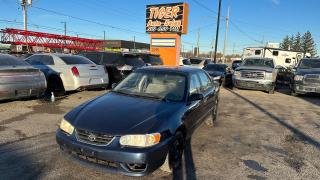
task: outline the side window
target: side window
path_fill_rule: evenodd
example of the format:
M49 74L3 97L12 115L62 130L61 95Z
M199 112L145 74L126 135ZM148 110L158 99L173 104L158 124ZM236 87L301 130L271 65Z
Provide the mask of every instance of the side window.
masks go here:
M40 61L42 65L54 65L54 62L52 56L45 55L43 56L42 57Z
M255 50L255 55L260 55L261 54L261 50Z
M113 53L104 53L103 58L104 65L105 64L114 64L116 63L118 59L117 54Z
M286 58L285 61L285 63L291 63L291 59L290 58Z
M278 56L279 55L279 51L273 51L273 56Z
M191 77L190 82L189 95L195 94L196 93L200 93L201 84L200 83L198 76L195 74L194 73Z
M201 89L202 91L206 91L210 86L211 82L208 76L203 72L199 72L198 74L200 79L201 85Z
M41 60L42 56L40 55L34 55L25 60L30 64L33 65L42 65L41 62Z

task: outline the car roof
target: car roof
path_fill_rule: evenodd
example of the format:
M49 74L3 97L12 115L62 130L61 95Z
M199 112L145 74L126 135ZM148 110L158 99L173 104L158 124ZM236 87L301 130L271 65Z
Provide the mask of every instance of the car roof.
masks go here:
M258 57L247 57L249 58L245 58L244 60L251 59L257 59L270 60L274 60L272 58Z
M138 69L137 71L141 70L142 71L156 71L169 72L173 72L187 74L192 74L203 70L198 68L193 67L181 66L148 66Z

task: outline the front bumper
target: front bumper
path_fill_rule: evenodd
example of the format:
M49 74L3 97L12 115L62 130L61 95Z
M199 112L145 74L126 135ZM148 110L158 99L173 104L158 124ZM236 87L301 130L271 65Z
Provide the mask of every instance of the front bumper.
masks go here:
M316 93L320 93L320 84L307 84L300 82L295 82L293 86L294 91L299 94Z
M275 86L275 82L274 82L271 80L261 80L247 79L233 78L233 85L238 88L249 89L256 90L260 90L267 91L272 90Z
M152 147L146 148L134 148L122 147L119 143L119 137L116 137L109 145L103 146L97 146L80 142L76 138L74 134L69 136L60 130L57 130L56 134L56 138L57 142L60 146L63 151L70 155L69 157L75 161L83 165L108 172L114 172L130 176L142 176L151 173L160 167L164 162L166 158L168 151L168 144L170 143L170 139L162 142ZM129 168L128 164L136 164L143 165L144 168L137 170L133 170Z

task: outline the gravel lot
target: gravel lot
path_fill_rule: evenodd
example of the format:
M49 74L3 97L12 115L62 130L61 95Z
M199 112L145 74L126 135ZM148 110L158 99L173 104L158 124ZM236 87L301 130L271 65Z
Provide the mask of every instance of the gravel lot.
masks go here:
M272 95L260 91L232 90L222 89L220 96L219 116L214 128L203 125L195 132L190 145L186 147L184 157L185 166L181 174L175 172L175 177L183 176L187 179L255 179L259 180L270 179L320 179L320 98L311 96L291 97L285 89ZM60 152L55 140L55 130L63 115L76 106L98 95L105 93L107 91L85 91L72 94L54 103L37 100L32 100L1 102L0 107L0 179L129 179L138 179L87 168L70 161ZM171 175L159 170L150 175L140 179L172 179Z

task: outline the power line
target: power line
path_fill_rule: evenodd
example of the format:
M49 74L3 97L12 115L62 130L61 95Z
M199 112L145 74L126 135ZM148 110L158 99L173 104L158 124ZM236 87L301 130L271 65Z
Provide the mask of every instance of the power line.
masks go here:
M63 13L51 10L39 7L33 6L33 8L48 12L59 15L82 21L94 24L101 26L106 27L113 29L121 30L122 31L129 32L137 34L144 35L146 36L146 34L142 32L134 31L133 30L124 28L111 25L98 22L95 21L82 18L73 16L72 15L68 15Z

